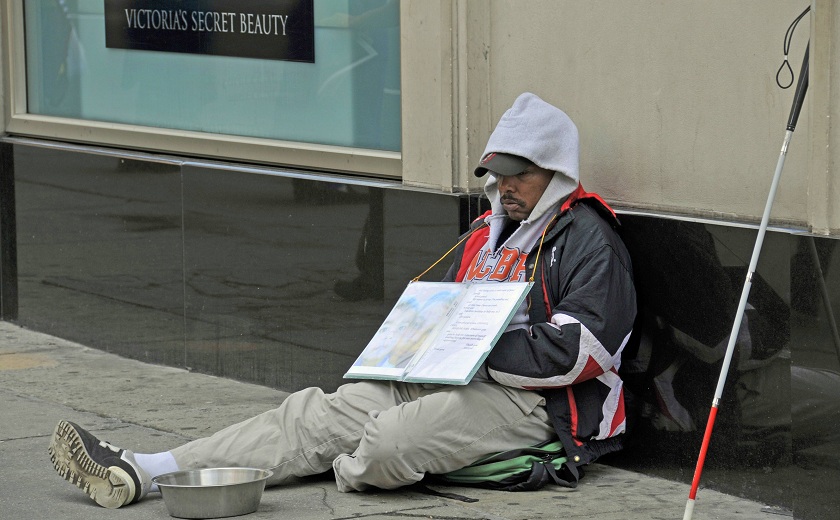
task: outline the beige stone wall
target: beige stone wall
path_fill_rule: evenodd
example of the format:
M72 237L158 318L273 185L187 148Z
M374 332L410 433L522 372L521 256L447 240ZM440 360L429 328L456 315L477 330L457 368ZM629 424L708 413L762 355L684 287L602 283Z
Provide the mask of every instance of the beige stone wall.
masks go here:
M808 96L806 100L810 113L809 151L806 174L808 178L807 192L808 208L807 215L808 223L815 232L840 235L840 182L837 168L840 164L840 138L833 122L840 121L840 98L837 91L840 86L840 70L837 65L837 57L840 50L840 2L836 0L815 0L813 10L816 14L812 19L812 33L810 77Z
M567 111L581 131L581 173L585 188L600 193L620 208L751 223L760 219L779 155L794 91L777 88L774 75L782 62L783 37L791 21L810 3L803 0L401 0L402 116L402 153L346 149L145 129L56 118L30 117L26 114L21 0L0 0L0 9L5 20L1 32L3 105L0 109L0 132L137 149L295 165L316 169L369 173L435 191L480 191L480 182L470 175L498 118L520 92L532 91ZM840 236L840 188L834 166L840 164L840 138L832 123L840 118L839 74L835 61L840 42L840 0L811 0L812 12L800 23L792 43L790 62L798 75L806 43L811 42L810 89L790 147L772 214L772 224Z
M495 122L521 91L532 91L565 110L578 124L581 135L581 169L584 186L601 194L621 207L753 223L762 215L783 140L794 91L777 88L775 75L783 59L783 40L788 26L809 3L784 0L662 0L658 1L580 0L409 0L402 3L403 105L403 177L406 184L455 191L480 189L470 173ZM839 41L837 0L815 0L812 13L801 21L794 35L789 58L797 78L807 42L811 39L811 87L790 146L772 213L773 224L813 228L814 232L840 231L840 217L835 209L838 189L832 171L838 148L829 117L838 111L838 100L830 92L839 80L830 60Z
M6 124L6 107L8 103L6 96L8 89L6 82L8 77L5 65L0 67L0 135L5 134ZM7 35L4 31L0 31L0 66L5 61L7 54ZM8 15L4 6L0 4L0 28L7 27L6 18Z

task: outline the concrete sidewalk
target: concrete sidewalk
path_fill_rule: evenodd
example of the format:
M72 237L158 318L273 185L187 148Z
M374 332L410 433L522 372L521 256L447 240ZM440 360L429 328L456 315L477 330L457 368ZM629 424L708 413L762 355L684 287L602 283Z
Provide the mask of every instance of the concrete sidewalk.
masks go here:
M56 423L63 418L74 421L116 445L142 452L160 452L276 406L287 394L269 388L130 360L0 321L0 487L0 519L87 519L110 518L131 519L170 518L160 495L152 494L146 501L115 511L100 508L54 472L47 454L48 441ZM682 519L689 486L600 464L590 466L578 490L551 487L533 493L508 493L469 488L444 489L478 499L473 504L406 491L339 494L330 478L317 477L292 485L266 489L258 512L242 518L282 518L298 520L395 518L525 520L544 518L617 520L634 519ZM782 518L761 504L701 488L694 512L694 519L776 520Z

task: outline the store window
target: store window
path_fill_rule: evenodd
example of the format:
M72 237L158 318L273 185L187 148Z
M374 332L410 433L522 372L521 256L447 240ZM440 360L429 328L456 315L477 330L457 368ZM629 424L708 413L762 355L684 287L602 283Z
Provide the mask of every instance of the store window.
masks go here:
M400 151L399 1L395 0L314 0L314 63L210 55L106 48L104 4L109 0L25 0L24 5L26 44L27 109L30 114L217 134L390 151Z

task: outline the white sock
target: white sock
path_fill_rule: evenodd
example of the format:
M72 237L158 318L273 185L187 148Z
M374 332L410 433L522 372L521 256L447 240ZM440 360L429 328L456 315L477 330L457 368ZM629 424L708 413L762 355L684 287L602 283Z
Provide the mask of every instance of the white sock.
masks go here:
M163 474L178 471L179 469L175 460L171 453L167 451L153 454L147 454L135 453L134 456L136 463L153 478ZM150 491L159 491L157 484L152 484Z

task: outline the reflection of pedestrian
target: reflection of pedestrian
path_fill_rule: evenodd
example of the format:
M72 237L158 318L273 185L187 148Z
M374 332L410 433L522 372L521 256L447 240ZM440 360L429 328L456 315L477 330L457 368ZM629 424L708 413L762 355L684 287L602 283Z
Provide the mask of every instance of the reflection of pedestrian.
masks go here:
M837 427L840 422L840 373L830 370L796 366L792 366L790 374L791 390L793 394L792 418L794 426L793 439L796 452L824 444L840 442L840 431ZM818 457L823 458L825 453L820 453ZM836 455L837 451L833 448L832 452Z
M355 257L355 264L359 271L358 275L351 280L340 280L335 283L334 290L337 295L346 301L357 301L367 299L377 299L381 300L384 296L384 237L383 220L384 214L383 200L384 194L382 189L372 188L369 192L369 210L359 240Z
M791 308L796 311L809 316L816 317L821 307L822 294L820 284L826 283L822 276L827 274L833 252L836 246L836 241L826 239L816 240L811 237L798 237L797 242L797 249L791 260ZM813 242L816 253L816 257L812 252L809 241Z
M476 175L487 177L485 188L494 208L475 222L473 230L460 241L445 281L495 283L534 280L528 303L522 305L475 377L466 385L430 385L383 381L360 381L343 385L329 396L316 387L292 393L278 408L166 452L140 455L105 444L73 423L62 421L56 428L49 450L57 471L105 507L118 507L140 500L150 488L151 476L181 469L239 466L267 468L274 472L267 484L280 484L297 477L333 470L339 491L361 491L372 487L393 489L420 481L427 474L452 472L498 451L523 448L558 436L568 456L561 477L576 483L578 468L620 448L625 427L622 382L616 372L621 352L631 331L636 308L629 256L614 229L615 215L597 195L586 193L578 182L578 130L566 114L532 94L523 94L503 116L490 138ZM324 309L323 319L344 319L335 309ZM529 261L536 265L528 270L511 268Z
M636 401L629 413L641 422L639 427L671 432L694 432L706 422L708 407L726 350L746 268L724 266L717 255L714 238L703 224L667 219L625 216L622 235L633 259L640 306L639 326L636 331L641 339L631 349L636 353L621 368ZM761 445L768 458L772 449L778 455L790 441L789 396L786 391L790 362L787 350L790 335L788 306L757 272L753 278L751 295L737 339L734 367L721 410L721 426L741 448ZM768 405L776 411L768 415ZM648 437L639 442L650 444ZM741 460L746 461L746 450Z

